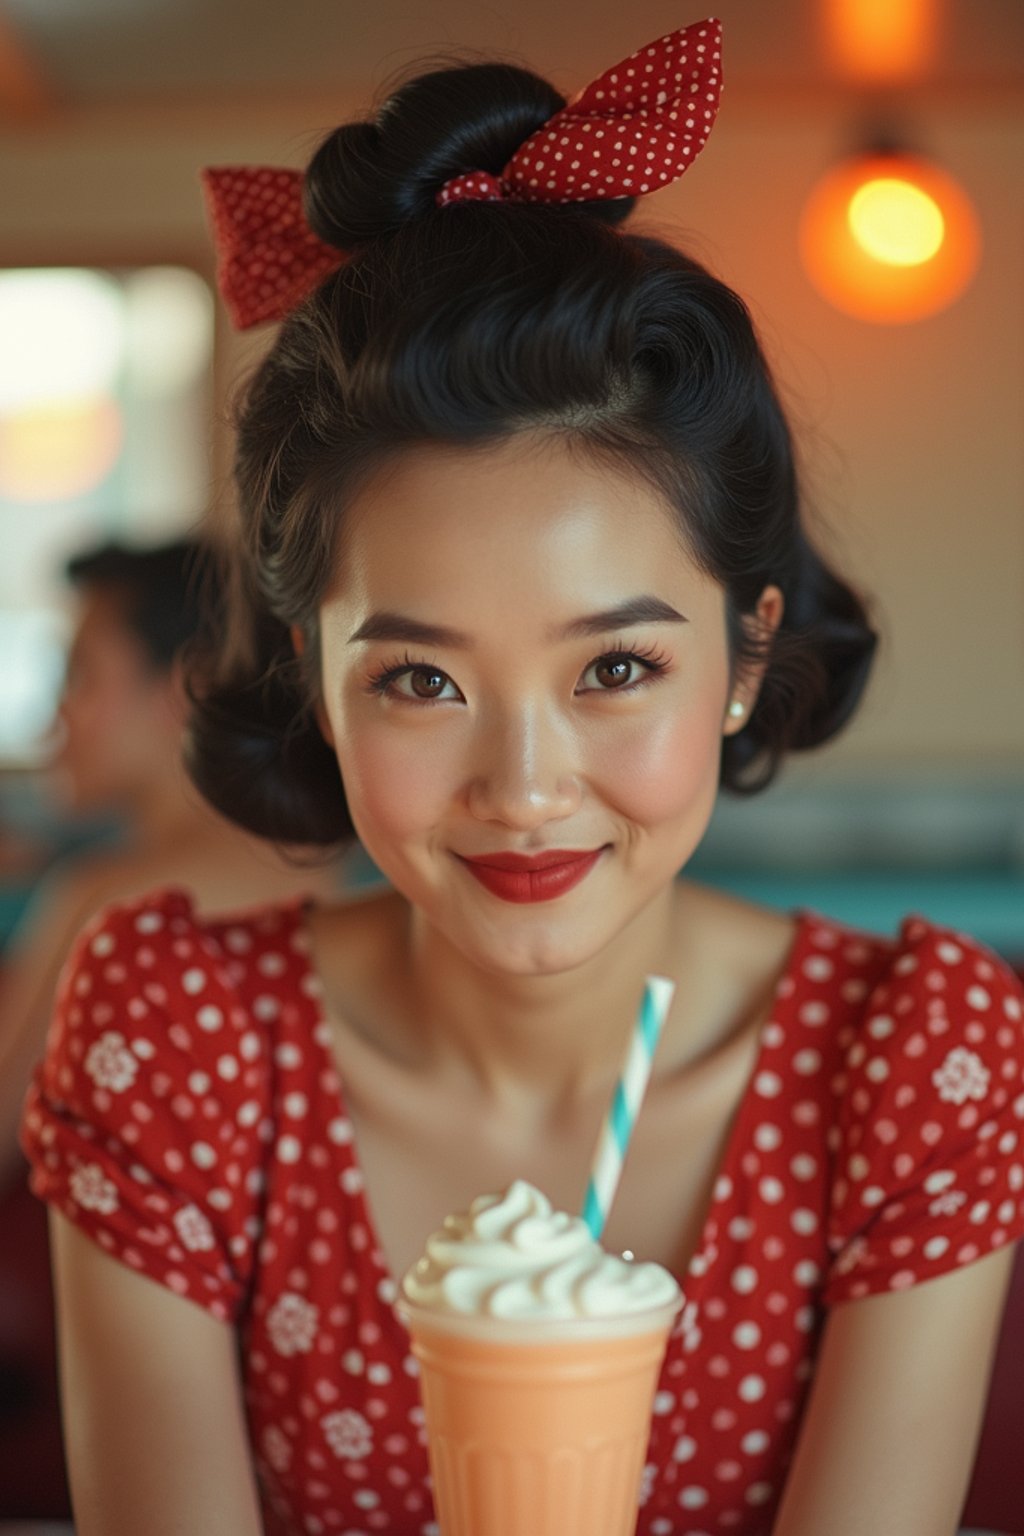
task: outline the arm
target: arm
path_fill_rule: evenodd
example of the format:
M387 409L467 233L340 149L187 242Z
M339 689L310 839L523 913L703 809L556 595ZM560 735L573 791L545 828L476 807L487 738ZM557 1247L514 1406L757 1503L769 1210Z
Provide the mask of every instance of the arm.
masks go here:
M258 1536L262 1529L245 1425L233 1330L190 1302L115 1261L61 1215L50 1214L57 1301L61 1384L65 1437L77 1536L105 1536L130 1531L142 1536L189 1536L214 1531L221 1536Z
M31 1072L43 1053L59 974L77 932L106 897L106 881L98 876L103 866L88 862L71 868L57 867L42 878L3 957L0 981L0 1188L20 1162L17 1139L23 1100Z
M910 1289L879 1294L838 1304L827 1318L815 1379L772 1536L861 1536L869 1530L900 1532L900 1536L954 1536L967 1490L983 1414L993 1355L1015 1250L1012 1245Z
M99 850L62 860L41 878L0 962L0 1189L21 1163L17 1137L24 1098L33 1069L43 1056L60 974L77 935L98 910L111 901L144 892L158 883L159 873L122 850Z

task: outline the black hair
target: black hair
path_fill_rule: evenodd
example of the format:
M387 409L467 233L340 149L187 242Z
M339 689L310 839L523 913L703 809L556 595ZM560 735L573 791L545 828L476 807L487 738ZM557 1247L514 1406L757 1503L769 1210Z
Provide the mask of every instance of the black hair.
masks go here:
M523 432L551 434L574 452L643 478L671 509L691 558L725 590L729 652L734 674L768 656L757 704L743 729L723 739L720 784L738 794L768 785L785 753L826 743L848 722L862 694L876 642L863 599L824 562L802 524L791 435L748 311L738 294L662 238L617 229L634 204L629 198L546 206L508 201L435 206L435 194L446 178L475 169L499 174L513 150L565 101L531 72L511 65L471 64L417 75L387 99L371 121L344 124L320 145L305 175L306 214L316 234L349 253L347 261L289 316L246 389L236 416L240 530L229 623L194 674L187 762L196 785L218 809L251 831L290 843L334 844L353 836L336 757L321 737L314 714L319 685L318 609L343 545L345 507L375 470L402 449L434 443L480 452ZM770 582L785 594L785 616L767 650L745 620ZM296 659L288 630L299 625L307 645Z
M198 634L205 614L216 603L216 566L203 564L201 541L185 538L153 546L131 546L113 540L67 559L64 574L75 587L107 591L114 597L125 625L142 646L149 664L157 671L168 672L182 648Z

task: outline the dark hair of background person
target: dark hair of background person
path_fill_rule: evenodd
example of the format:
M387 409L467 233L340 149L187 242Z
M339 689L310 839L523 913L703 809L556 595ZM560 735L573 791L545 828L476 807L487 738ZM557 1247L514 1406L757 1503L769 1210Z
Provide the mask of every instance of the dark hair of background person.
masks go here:
M113 596L124 624L142 646L149 664L157 671L168 672L183 646L198 632L205 613L217 607L216 565L202 559L203 545L196 539L185 538L150 547L135 547L112 541L69 558L64 568L68 580L78 588L103 591Z
M187 676L193 704L185 760L196 787L225 815L264 837L326 846L353 836L336 758L318 730L313 711L320 683L318 608L344 550L345 509L365 481L402 449L435 444L482 452L524 431L551 434L582 459L643 479L673 512L683 544L700 569L724 586L732 674L762 654L741 622L769 582L781 587L786 607L755 708L742 730L723 739L720 784L735 793L754 793L770 783L785 753L826 743L849 721L865 686L877 640L863 600L820 557L802 527L791 435L743 300L695 261L661 239L619 230L635 199L541 206L508 201L435 206L435 194L447 177L476 168L498 174L515 148L566 102L546 81L512 64L459 64L415 76L393 93L370 120L340 126L316 150L305 179L306 216L318 236L350 254L347 262L289 317L245 388L235 418L240 525L228 614ZM301 625L307 648L297 660L288 631Z

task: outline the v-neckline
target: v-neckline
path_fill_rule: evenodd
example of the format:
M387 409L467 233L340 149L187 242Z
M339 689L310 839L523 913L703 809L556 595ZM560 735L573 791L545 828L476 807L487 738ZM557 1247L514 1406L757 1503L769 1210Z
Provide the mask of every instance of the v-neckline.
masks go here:
M321 1067L328 1070L327 1083L332 1083L337 1113L351 1129L345 1146L348 1167L356 1173L352 1195L368 1239L368 1251L378 1273L378 1293L390 1297L388 1310L397 1324L394 1304L400 1293L400 1277L394 1273L379 1234L360 1157L354 1123L349 1110L341 1071L333 1052L331 1028L324 1004L325 991L314 961L314 949L308 915L317 899L302 895L291 902L294 926L303 935L300 950L303 969L301 988L309 1002L313 1016L312 1039L321 1056ZM716 1188L722 1180L732 1178L745 1147L748 1121L755 1112L753 1086L763 1068L771 1026L778 1024L779 1005L792 1003L796 993L795 977L806 948L814 915L809 909L798 907L787 913L796 923L784 963L772 991L771 999L759 1030L754 1059L736 1109L721 1158L710 1185L711 1192L698 1240L683 1272L674 1272L678 1283L685 1289L694 1270L694 1260L706 1254L711 1240ZM329 1151L337 1155L342 1149L331 1142Z

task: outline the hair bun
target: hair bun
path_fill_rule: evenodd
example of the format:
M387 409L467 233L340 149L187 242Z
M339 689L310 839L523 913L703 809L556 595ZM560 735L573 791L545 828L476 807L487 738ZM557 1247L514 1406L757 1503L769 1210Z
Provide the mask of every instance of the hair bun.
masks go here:
M342 124L321 143L307 168L304 193L306 220L318 237L341 250L350 250L435 209L437 192L449 178L478 169L498 176L516 149L567 102L544 79L521 67L497 62L447 67L416 76L387 98L372 121ZM624 198L573 204L609 224L625 218L635 200Z

